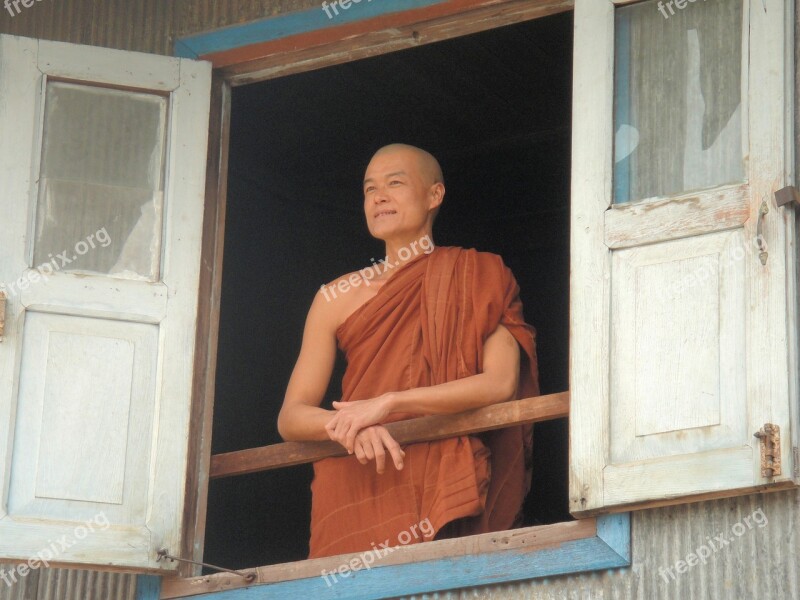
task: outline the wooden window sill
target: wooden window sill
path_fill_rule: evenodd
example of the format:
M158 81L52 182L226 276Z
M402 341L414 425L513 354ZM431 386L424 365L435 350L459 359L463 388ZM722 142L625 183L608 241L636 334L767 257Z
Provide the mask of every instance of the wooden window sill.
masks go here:
M244 578L227 573L189 578L163 578L160 599L185 598L205 593L216 600L231 600L260 597L331 597L332 591L336 598L365 600L402 596L602 569L630 566L630 528L629 513L623 513L574 521L396 547L365 568L361 557L363 552L247 569L241 572L255 574L255 581L249 584ZM354 560L361 566L344 576L337 571ZM263 588L263 596L247 588Z

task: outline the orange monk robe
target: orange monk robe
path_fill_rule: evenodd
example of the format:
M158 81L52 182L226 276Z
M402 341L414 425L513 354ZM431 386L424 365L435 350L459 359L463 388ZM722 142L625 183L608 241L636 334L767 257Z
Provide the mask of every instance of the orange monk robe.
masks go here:
M398 269L376 295L354 312L336 331L339 345L346 355L347 367L343 381L343 401L369 399L387 392L434 385L481 373L485 340L502 323L520 344L521 366L518 398L539 395L534 329L524 322L516 280L498 255L453 247L437 247L432 253L421 255ZM522 503L530 487L531 425L405 446L404 468L397 472L387 452L385 473L376 474L374 460L362 466L354 456L324 459L313 464L310 558L426 541L420 530L438 532L449 523L439 537L476 534L513 528L520 525ZM392 415L391 421L422 415Z

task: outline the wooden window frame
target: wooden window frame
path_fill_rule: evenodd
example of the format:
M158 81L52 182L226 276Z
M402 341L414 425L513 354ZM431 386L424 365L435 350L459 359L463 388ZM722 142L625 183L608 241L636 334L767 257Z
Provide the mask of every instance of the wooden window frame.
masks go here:
M436 541L397 548L385 556L376 558L376 565L332 578L338 569L359 558L360 552L239 570L243 575L252 575L252 581L230 573L163 580L159 598L166 599L212 594L217 598L235 598L251 586L268 586L264 594L276 594L281 597L307 597L324 593L337 584L336 597L359 599L391 597L625 566L630 566L630 524L627 513ZM569 392L562 392L496 404L454 415L438 415L391 423L386 426L400 443L411 443L477 433L509 426L569 417ZM287 442L211 456L210 477L217 478L247 474L302 464L345 454L341 446L333 442ZM154 582L149 579L143 583L153 587Z
M332 25L321 20L321 7L176 40L175 55L212 61L214 68L212 90L196 357L197 375L193 391L191 441L184 515L185 533L181 556L202 561L209 479L305 463L343 453L334 442L292 442L212 456L210 451L222 272L222 258L226 205L227 167L232 87L333 65L478 32L571 10L574 0L420 0L409 10L407 0L382 0L373 4L353 5L347 21ZM370 569L361 570L335 586L339 598L380 598L618 567L630 566L630 513L623 513L402 547ZM255 582L227 573L198 577L199 569L182 565L179 579L140 575L138 599L145 600L211 594L216 598L236 598L253 586L267 586L264 593L289 596L327 593L330 588L320 574L345 564L359 553L245 569L255 574ZM436 439L569 416L569 391L485 407L457 415L427 417L390 424L391 433L402 443ZM368 7L364 17L356 17L358 10Z

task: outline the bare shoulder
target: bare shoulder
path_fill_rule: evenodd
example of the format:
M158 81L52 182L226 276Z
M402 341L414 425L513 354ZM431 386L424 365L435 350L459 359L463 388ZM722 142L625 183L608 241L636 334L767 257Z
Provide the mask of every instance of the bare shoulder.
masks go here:
M363 278L359 271L353 271L337 278L321 287L317 293L312 307L314 311L314 305L319 304L319 311L325 314L327 319L335 330L357 309L376 294L383 282Z

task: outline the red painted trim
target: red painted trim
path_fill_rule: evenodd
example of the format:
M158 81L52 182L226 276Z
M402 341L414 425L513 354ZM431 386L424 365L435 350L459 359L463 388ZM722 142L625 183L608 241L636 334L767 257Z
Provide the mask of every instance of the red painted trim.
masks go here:
M505 0L451 0L433 6L394 13L336 27L330 27L315 31L285 37L281 39L264 42L224 51L202 55L198 58L212 62L214 68L224 67L254 60L277 54L320 46L341 40L344 38L374 32L393 27L402 26L460 13L487 6L503 4Z

